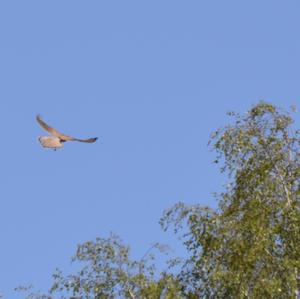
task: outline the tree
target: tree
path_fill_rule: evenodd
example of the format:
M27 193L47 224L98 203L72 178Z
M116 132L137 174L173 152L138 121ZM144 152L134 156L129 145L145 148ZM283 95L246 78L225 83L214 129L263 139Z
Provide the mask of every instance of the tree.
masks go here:
M212 134L211 144L218 154L215 163L224 162L221 171L229 174L229 184L219 198L219 208L215 210L199 206L189 206L179 203L166 212L161 221L163 228L168 229L172 224L176 233L183 230L184 243L190 255L178 277L185 288L186 295L191 292L203 298L298 298L300 288L300 188L299 130L293 133L292 126L293 121L289 114L282 112L272 105L262 102L252 108L244 118L234 112L229 114L235 117L234 123Z
M179 284L174 275L162 271L157 278L156 268L153 262L154 257L153 250L156 249L163 253L169 248L155 243L145 254L141 260L134 260L130 259L130 251L129 247L124 245L118 236L112 235L108 238L98 238L94 241L89 241L79 245L76 254L72 260L84 264L77 273L65 276L60 270L53 274L54 281L48 295L33 291L29 288L22 287L17 290L27 292L26 299L54 299L56 294L60 296L59 298L80 299L99 299L122 298L136 299L139 298L151 299L160 298L172 299L181 298Z
M58 270L54 275L54 283L48 295L29 293L27 299L52 299L56 293L62 298L79 298L84 299L97 298L166 299L187 298L191 299L202 298L274 298L279 299L300 298L300 172L299 131L294 131L291 116L270 104L262 102L252 107L244 117L234 112L228 113L235 118L231 124L213 133L210 144L217 153L216 163L222 163L221 170L229 175L229 181L224 192L217 197L220 206L216 210L198 205L188 206L182 203L178 203L165 212L160 222L164 231L172 227L175 233L180 235L188 252L187 258L182 262L178 273L173 270L157 271L153 260L152 249L163 251L163 247L156 244L139 261L130 259L130 250L114 235L107 239L98 238L94 241L79 245L74 260L83 263L78 273L65 276Z

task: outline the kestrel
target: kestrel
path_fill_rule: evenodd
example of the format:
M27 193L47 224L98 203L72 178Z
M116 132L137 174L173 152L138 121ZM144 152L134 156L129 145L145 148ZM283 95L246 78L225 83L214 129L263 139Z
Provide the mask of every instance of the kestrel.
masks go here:
M90 143L96 142L95 141L99 138L95 137L96 138L81 139L75 138L61 133L55 129L46 124L41 118L40 115L37 115L36 119L43 129L44 129L52 135L53 136L45 136L39 137L39 141L43 147L47 148L51 148L55 150L63 147L63 143L67 141L76 141Z

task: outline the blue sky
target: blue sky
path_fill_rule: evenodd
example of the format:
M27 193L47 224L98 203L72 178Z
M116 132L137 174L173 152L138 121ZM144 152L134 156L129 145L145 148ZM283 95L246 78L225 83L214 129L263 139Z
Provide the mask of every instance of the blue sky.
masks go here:
M93 239L97 236L106 237L112 231L118 234L132 247L134 256L141 257L151 242L158 241L171 244L176 251L181 251L172 234L161 232L158 222L163 210L180 201L216 206L211 192L219 190L226 181L211 162L214 156L206 145L211 131L229 122L225 114L229 110L244 112L253 104L261 100L269 101L284 108L300 103L299 76L300 68L299 1L177 1L0 1L0 63L1 189L0 229L1 241L0 266L0 290L10 298L18 298L10 292L16 285L32 283L42 289L49 287L51 274L56 267L70 271L70 259L79 243ZM35 120L36 113L41 113L44 119L64 132L80 137L100 137L96 144L67 143L64 149L56 152L42 149L36 138L44 133Z

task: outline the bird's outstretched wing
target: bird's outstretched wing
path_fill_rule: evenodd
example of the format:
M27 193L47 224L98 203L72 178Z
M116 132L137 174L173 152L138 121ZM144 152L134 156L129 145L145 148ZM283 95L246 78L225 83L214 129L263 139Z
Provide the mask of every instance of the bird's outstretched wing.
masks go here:
M74 138L71 140L76 141L82 142L91 143L95 142L98 138L99 137L93 137L95 138L82 139Z
M56 137L57 137L63 141L75 141L91 143L95 142L98 138L96 136L95 138L81 139L75 138L71 136L66 135L61 133L55 129L51 127L47 124L41 119L40 115L37 115L36 119L41 126L41 127L47 131L52 135Z

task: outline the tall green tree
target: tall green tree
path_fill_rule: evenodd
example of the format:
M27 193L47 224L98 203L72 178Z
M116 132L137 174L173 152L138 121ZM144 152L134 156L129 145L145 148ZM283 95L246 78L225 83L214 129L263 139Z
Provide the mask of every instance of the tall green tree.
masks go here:
M59 271L54 274L54 282L49 294L28 293L27 299L78 298L85 299L128 298L132 299L227 298L255 299L259 298L294 299L300 298L300 144L299 131L293 129L293 121L291 116L270 104L261 102L250 109L245 116L234 113L229 113L234 120L227 126L213 133L210 144L217 153L216 163L221 163L221 171L228 174L228 183L223 193L218 196L219 207L215 209L198 205L188 206L182 203L177 204L165 212L161 220L162 227L166 230L172 227L176 234L180 234L188 253L177 273L173 270L157 271L151 251L147 252L141 260L130 259L130 250L115 236L105 239L99 238L94 241L79 245L74 260L82 265L77 273L70 275L64 275ZM156 244L153 248L163 249Z
M231 125L217 131L212 135L211 144L218 154L215 163L222 163L221 171L229 173L229 181L225 191L220 196L218 210L197 206L189 206L179 203L165 213L161 221L163 228L167 229L173 224L176 233L183 232L184 242L190 255L179 275L181 282L184 286L186 295L193 293L202 298L299 298L300 284L300 193L299 189L300 177L299 132L292 129L292 117L270 104L262 102L255 106L244 116L234 113L229 113L235 118Z

